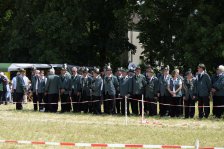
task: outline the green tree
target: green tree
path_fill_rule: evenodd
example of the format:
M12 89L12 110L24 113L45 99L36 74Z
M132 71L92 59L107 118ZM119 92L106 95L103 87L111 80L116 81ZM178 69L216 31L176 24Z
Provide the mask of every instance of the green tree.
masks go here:
M8 58L6 57L8 56L7 45L10 38L10 29L13 19L14 7L14 2L13 0L10 0L6 1L2 1L0 4L0 59L2 62L6 62Z
M182 65L184 64L183 55L183 49L181 43L182 34L184 30L185 26L184 25L186 20L191 13L198 4L197 0L188 1L174 0L153 0L151 1L144 1L140 7L139 11L140 17L141 15L141 20L138 27L141 32L139 37L140 41L143 45L144 49L145 49L143 53L147 58L146 60L153 65L158 61L171 66Z
M101 66L102 66L106 63L111 62L116 65L120 65L120 56L123 52L131 50L134 51L136 47L128 42L128 35L127 35L129 27L130 18L131 14L130 11L133 5L137 4L135 1L119 0L96 0L90 1L88 0L84 2L85 9L88 10L89 40L89 49L94 52L92 56L95 57L94 62Z
M186 1L174 0L157 0L153 1L144 1L144 2L139 9L139 13L141 17L141 20L139 24L139 28L141 31L139 38L145 49L143 53L151 64L155 64L155 60L171 66L183 66L186 68L190 67L194 69L200 63L205 63L209 70L222 63L224 59L224 48L223 44L224 22L222 15L224 12L224 2L216 0L215 1L207 0Z
M135 50L135 46L134 46L128 42L128 36L127 36L130 18L130 14L131 7L135 7L136 1L118 0L76 0L53 0L49 1L39 0L25 0L21 1L9 1L11 5L11 9L2 9L7 7L8 3L1 4L1 11L9 18L8 21L1 16L1 32L0 36L8 35L7 38L1 39L0 43L2 43L0 46L1 51L5 57L5 61L12 62L24 62L47 63L71 63L79 65L98 65L102 66L108 62L115 63L115 65L120 65L120 54L128 50Z
M184 51L183 54L185 63L195 68L198 63L205 63L209 70L211 70L218 65L223 63L224 59L224 46L223 42L224 36L224 19L222 15L224 12L224 2L216 0L212 1L210 0L206 0L200 2L199 6L190 14L185 23L185 30L184 30L181 43L182 43Z

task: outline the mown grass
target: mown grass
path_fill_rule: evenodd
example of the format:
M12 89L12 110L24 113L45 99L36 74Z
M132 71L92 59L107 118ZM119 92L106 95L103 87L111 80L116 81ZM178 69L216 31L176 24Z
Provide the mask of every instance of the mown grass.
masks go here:
M141 118L133 116L128 117L128 126L125 125L125 118L122 116L112 116L106 115L98 116L89 114L57 113L41 113L32 111L32 104L24 105L24 111L15 111L15 105L0 105L0 140L21 140L40 141L63 142L90 143L120 143L143 144L154 144L163 145L167 144L172 145L194 145L196 139L200 139L200 146L224 146L224 119L216 119L211 116L209 119L205 119L199 120L198 118L192 119L172 118L146 117L148 124L141 124ZM6 144L0 144L0 148L61 148L61 147L41 145L28 145Z

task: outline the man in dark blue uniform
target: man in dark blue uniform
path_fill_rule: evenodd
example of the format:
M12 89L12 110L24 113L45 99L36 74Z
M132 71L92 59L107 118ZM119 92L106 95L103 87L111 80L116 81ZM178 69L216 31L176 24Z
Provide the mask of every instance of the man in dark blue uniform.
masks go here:
M23 79L23 77L25 74L25 70L23 69L19 69L20 73L20 75L18 75L16 81L17 79L16 88L16 110L21 110L24 108L22 107L23 95L25 94L25 90L26 88L25 83Z

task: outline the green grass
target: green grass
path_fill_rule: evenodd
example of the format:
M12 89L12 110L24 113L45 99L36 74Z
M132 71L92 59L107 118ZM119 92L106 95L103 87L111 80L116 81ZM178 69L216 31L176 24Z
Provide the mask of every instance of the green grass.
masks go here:
M122 116L107 116L109 115L95 116L90 114L56 113L41 113L32 111L32 104L24 105L24 111L15 111L15 105L0 105L0 140L18 140L41 141L61 142L92 143L120 143L143 144L155 144L162 145L166 144L173 145L194 145L196 139L200 139L200 146L224 146L224 119L216 119L211 116L209 119L205 119L199 120L198 118L192 119L172 118L146 117L148 124L140 124L141 118L132 116L128 117L128 126L125 125L125 118ZM61 148L61 147L41 145L27 145L5 144L0 144L0 148Z

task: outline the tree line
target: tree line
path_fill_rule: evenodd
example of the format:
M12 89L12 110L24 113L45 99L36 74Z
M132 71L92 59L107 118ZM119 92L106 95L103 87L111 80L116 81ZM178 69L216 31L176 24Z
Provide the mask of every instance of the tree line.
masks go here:
M24 0L18 1L14 0L0 1L0 62L19 62L48 63L68 63L91 66L95 65L102 66L106 63L111 62L114 66L127 65L121 62L120 55L126 51L130 51L135 52L136 47L128 41L128 31L133 29L140 31L139 39L144 49L145 62L155 66L162 63L171 67L178 66L183 66L183 69L191 67L194 68L199 63L205 63L208 68L211 69L222 63L224 59L224 47L223 43L224 25L224 19L222 15L224 12L224 2L217 0L191 0L187 1L177 0L83 0ZM137 14L141 20L137 24L133 23L132 18L133 14Z

